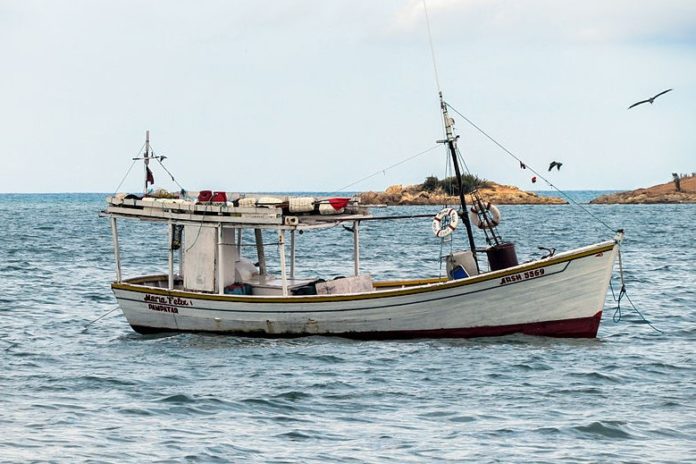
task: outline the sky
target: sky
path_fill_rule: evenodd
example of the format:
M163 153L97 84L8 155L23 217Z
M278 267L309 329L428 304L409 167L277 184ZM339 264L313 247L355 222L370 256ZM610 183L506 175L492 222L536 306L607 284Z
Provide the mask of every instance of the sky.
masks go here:
M393 168L387 168L437 145L443 131L422 0L168 1L0 0L0 192L115 192L150 130L152 147L186 190L289 191L382 190L393 184L421 183L428 175L445 176L446 154L442 146ZM439 83L447 102L530 165L543 172L552 160L563 162L562 169L547 175L562 190L631 189L669 181L673 172L696 172L696 0L587 0L580 2L549 0L427 0ZM480 177L530 190L548 190L544 182L531 183L531 173L470 127L462 118L454 114L460 149L469 170ZM142 190L143 167L134 167L119 190ZM655 102L627 110L629 105L668 88L675 89ZM157 187L177 189L168 176L157 166L153 167Z

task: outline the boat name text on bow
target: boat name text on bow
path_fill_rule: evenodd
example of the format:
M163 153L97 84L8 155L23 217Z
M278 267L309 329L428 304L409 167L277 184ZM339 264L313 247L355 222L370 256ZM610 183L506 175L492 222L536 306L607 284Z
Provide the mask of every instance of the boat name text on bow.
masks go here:
M544 275L544 269L537 269L528 271L525 272L503 277L499 283L499 285L504 285L516 282L533 278L540 277Z
M161 312L178 313L178 306L183 307L193 307L193 301L177 297L168 296L164 296L145 294L144 301L148 303L148 309Z

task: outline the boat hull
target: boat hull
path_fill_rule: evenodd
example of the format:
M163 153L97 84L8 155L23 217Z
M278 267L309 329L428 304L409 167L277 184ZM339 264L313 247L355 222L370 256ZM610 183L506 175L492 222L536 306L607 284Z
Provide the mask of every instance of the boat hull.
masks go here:
M331 335L360 339L457 338L506 335L516 333L556 337L591 338L596 336L618 246L614 241L599 244L560 254L555 257L456 281L381 286L374 292L350 295L274 297L215 295L164 289L139 283L138 279L112 284L115 295L130 325L138 332L145 333L172 331L212 332L251 336L276 337L292 337L312 335Z

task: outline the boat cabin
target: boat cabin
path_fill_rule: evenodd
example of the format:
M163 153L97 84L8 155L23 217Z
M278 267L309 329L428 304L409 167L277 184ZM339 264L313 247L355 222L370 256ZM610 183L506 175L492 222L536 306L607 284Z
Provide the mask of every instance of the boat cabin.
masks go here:
M360 275L360 221L372 219L367 208L360 205L357 199L336 197L324 198L236 194L204 191L193 197L171 198L179 195L171 194L157 197L116 194L107 198L107 207L103 213L110 217L116 261L116 280L119 284L122 280L118 227L118 219L135 219L165 223L169 229L168 270L167 276L142 277L128 282L146 286L201 293L266 296L279 296L358 293L374 291L370 275ZM318 279L303 279L296 276L295 244L296 234L311 230L331 228L348 222L353 235L354 276L327 282ZM276 231L280 265L279 274L267 270L262 230ZM255 253L242 253L242 248L250 245L242 243L243 231L253 231ZM174 270L176 260L180 269ZM244 255L253 255L253 261Z

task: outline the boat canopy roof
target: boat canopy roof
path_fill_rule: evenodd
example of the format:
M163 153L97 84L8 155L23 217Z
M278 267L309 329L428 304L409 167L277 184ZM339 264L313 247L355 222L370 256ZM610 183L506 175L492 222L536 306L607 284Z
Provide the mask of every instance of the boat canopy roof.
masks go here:
M201 201L189 198L140 197L135 195L120 193L107 197L107 206L102 214L109 216L152 221L183 223L199 223L220 224L227 228L306 229L330 228L341 222L358 221L372 218L367 207L360 205L357 198L348 198L326 197L321 198L250 194L246 195L225 193L221 201Z

